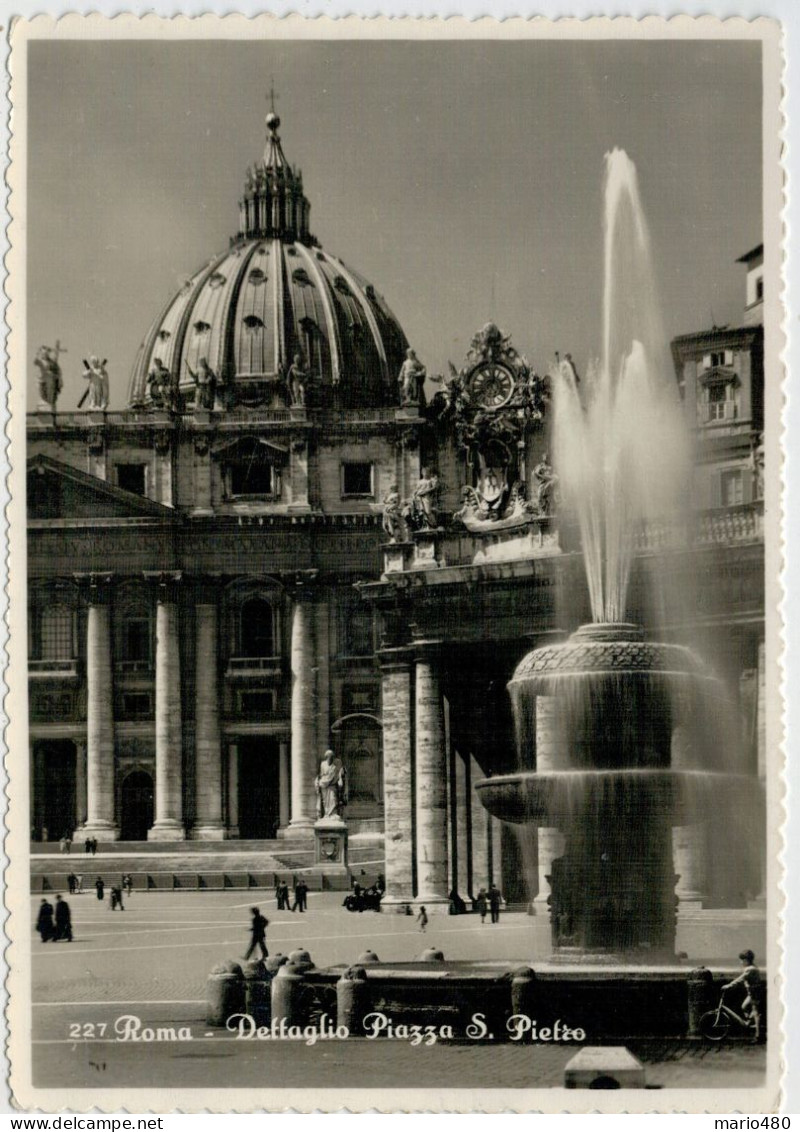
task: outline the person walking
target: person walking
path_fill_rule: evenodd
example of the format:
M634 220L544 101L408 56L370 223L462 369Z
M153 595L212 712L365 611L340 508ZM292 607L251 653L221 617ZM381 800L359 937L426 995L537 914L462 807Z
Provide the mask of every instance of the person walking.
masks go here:
M303 913L307 910L307 895L308 889L306 884L302 878L296 881L294 890L295 894L295 900L291 911L297 911Z
M122 876L122 887L126 894L130 896L132 892L132 879L131 874L127 873Z
M37 918L35 929L40 935L42 942L47 942L54 938L55 932L53 916L53 907L45 897L41 902Z
M117 909L118 906L121 911L125 911L122 899L122 891L121 887L115 886L110 889L110 906L112 911Z
M92 844L91 846L91 839L86 838L84 844L85 854L88 855L91 853Z
M76 890L77 879L74 873L71 872L67 878L68 885L68 889L70 894L74 894Z
M245 960L249 959L252 953L258 948L260 948L262 960L268 958L268 952L265 941L266 929L269 922L260 912L258 906L251 909L252 916L251 931L251 939L250 944L244 958Z
M488 895L489 899L490 914L491 924L499 923L500 910L502 898L500 891L493 882L490 887Z
M428 921L428 917L425 906L421 906L417 917L417 921L419 924L419 930L422 934L426 932Z
M485 888L481 887L476 898L476 907L477 911L480 916L481 924L484 924L488 908L487 895Z
M71 943L73 939L71 923L71 915L69 906L60 894L56 896L55 913L55 934L54 939L58 941L63 939Z
M83 874L77 874L75 877L75 891L78 895L83 893Z
M95 884L96 893L98 901L102 902L104 898L105 885L103 880L101 877L97 877Z

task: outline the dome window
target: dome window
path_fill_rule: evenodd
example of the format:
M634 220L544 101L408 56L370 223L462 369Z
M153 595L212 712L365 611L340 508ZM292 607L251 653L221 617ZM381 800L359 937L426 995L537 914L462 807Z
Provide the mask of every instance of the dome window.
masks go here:
M257 250L257 254L265 256L269 256L269 249L264 244L260 244Z
M345 278L341 275L336 275L334 281L334 285L337 291L344 295L348 296L352 296L352 291Z
M365 288L365 293L367 297L370 301L375 301L377 296L373 284L367 284Z
M259 268L255 268L250 271L248 278L251 285L255 286L259 286L263 284L267 281L267 275Z
M209 323L199 320L193 324L193 329L197 335L203 335L207 333L211 330L211 326Z
M248 315L243 320L245 327L252 332L255 332L260 329L263 329L264 323L257 315Z
M171 332L165 329L160 329L157 336L160 342L166 342L171 336Z
M295 283L302 286L314 286L307 272L304 268L297 268L292 273L292 278Z
M226 278L221 272L215 272L208 278L209 286L216 289L224 285Z

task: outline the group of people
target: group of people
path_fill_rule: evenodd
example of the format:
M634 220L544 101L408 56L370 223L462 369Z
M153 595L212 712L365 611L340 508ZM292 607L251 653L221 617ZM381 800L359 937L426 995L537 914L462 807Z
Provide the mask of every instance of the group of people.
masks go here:
M73 941L70 907L59 893L56 897L55 907L44 897L41 902L37 918L35 929L40 935L42 942Z
M84 843L85 851L86 854L96 855L98 846L96 838L87 838Z
M298 878L294 884L294 902L290 905L289 883L280 880L275 887L275 894L278 910L305 912L307 908L307 899L308 887L303 878Z

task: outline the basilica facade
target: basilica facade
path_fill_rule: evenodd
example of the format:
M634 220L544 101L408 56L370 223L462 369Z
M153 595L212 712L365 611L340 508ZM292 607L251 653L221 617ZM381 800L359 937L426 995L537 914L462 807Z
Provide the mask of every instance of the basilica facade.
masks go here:
M427 375L379 291L314 238L302 178L284 157L277 116L269 115L265 155L246 175L236 236L185 283L157 316L133 365L126 409L109 412L100 361L87 362L88 404L65 412L43 376L41 404L28 418L29 683L32 838L143 841L310 839L316 812L315 775L325 750L332 747L348 774L347 828L383 844L388 905L446 905L453 889L466 897L495 880L509 900L545 899L552 849L546 830L524 845L486 813L473 789L476 780L518 765L507 685L518 660L537 643L558 638L589 618L578 533L559 512L558 472L549 455L550 360L539 375L505 329L491 323L476 329L468 354L447 375ZM692 596L684 621L663 626L676 640L699 629L721 666L741 720L743 772L764 776L763 339L758 249L747 257L748 303L742 326L681 337L673 343L676 378L695 448L697 470L688 535L675 543L662 529L641 531L632 585L631 618L653 624L647 580L655 572ZM696 901L742 902L755 893L713 891L701 861L684 858L683 893ZM542 712L536 736L546 746L547 718Z

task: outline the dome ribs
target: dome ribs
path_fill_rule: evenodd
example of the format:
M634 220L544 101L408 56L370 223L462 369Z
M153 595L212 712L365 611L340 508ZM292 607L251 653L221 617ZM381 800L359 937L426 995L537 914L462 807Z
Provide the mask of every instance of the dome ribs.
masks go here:
M363 314L371 333L373 343L379 359L381 378L384 386L389 389L390 383L390 377L387 357L378 323L371 305L367 299L362 288L358 284L353 275L340 259L332 257L327 257L329 263L337 269L350 288L354 300Z
M327 338L331 364L331 380L334 387L339 385L341 378L341 345L338 324L332 298L329 292L329 287L316 259L302 244L295 245L298 255L303 262L310 277L316 281L319 298L323 308L324 319L327 329Z

